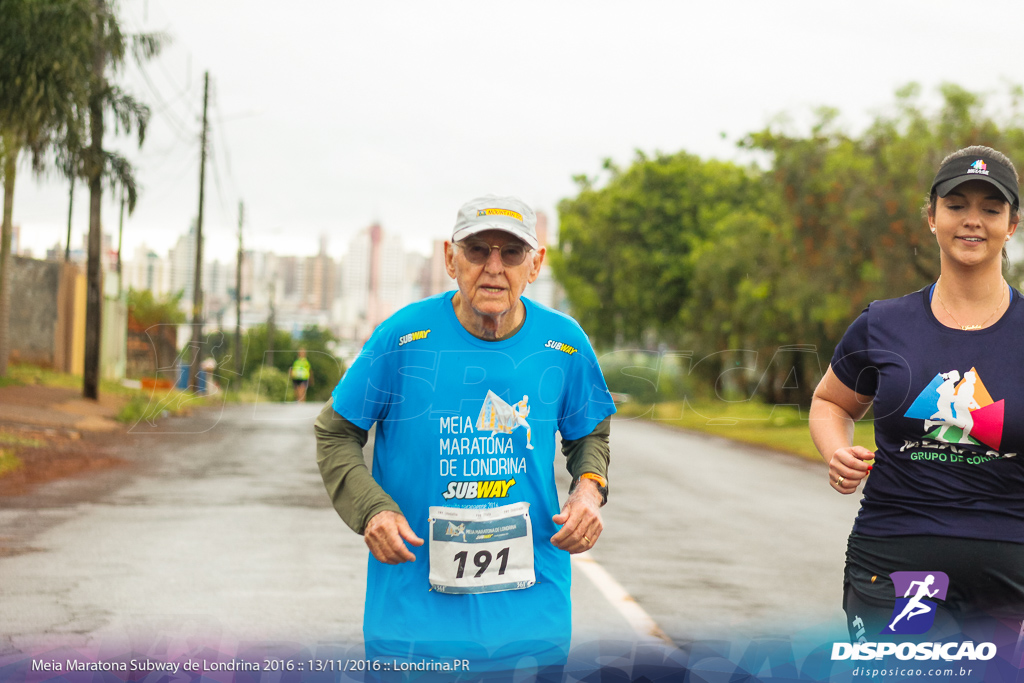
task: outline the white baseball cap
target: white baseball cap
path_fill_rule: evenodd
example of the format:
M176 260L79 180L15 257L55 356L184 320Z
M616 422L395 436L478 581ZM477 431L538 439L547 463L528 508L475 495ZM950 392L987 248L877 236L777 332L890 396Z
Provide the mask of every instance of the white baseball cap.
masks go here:
M488 195L468 201L460 208L452 235L452 241L456 242L478 233L489 230L497 230L512 234L526 243L533 249L537 249L538 243L535 212L523 201L515 197L503 197Z

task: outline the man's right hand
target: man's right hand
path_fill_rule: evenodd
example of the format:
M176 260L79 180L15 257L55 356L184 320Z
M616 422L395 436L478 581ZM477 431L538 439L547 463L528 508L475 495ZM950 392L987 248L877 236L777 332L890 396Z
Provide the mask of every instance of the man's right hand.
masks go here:
M421 546L424 541L415 535L404 516L400 514L389 510L385 510L374 515L367 524L364 530L364 539L372 554L378 561L389 564L398 564L409 561L415 561L415 557L405 544L406 541L415 546Z

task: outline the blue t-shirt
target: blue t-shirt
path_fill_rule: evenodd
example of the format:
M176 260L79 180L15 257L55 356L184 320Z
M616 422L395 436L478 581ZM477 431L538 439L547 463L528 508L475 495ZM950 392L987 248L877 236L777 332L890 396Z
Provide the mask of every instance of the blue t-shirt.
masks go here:
M868 536L929 535L975 538L1024 543L1024 306L1019 293L1012 289L1009 308L995 324L982 330L966 331L944 327L933 315L929 301L933 285L901 298L873 302L852 324L837 347L831 363L834 373L849 389L874 398L876 462L866 484L854 531Z
M365 430L377 423L372 471L374 478L395 501L424 545L410 548L417 561L388 566L369 557L364 629L368 655L391 657L471 658L496 669L516 667L522 657L538 658L541 664L565 661L571 632L569 553L555 548L548 539L559 529L550 518L560 511L554 478L555 432L570 440L584 437L615 410L594 352L583 330L571 318L523 298L527 317L519 332L502 341L484 341L473 336L459 323L452 305L453 292L447 292L403 308L379 326L333 393L333 410ZM464 595L445 594L432 589L428 579L429 557L428 508L432 506L486 508L528 501L533 530L536 584L526 589Z

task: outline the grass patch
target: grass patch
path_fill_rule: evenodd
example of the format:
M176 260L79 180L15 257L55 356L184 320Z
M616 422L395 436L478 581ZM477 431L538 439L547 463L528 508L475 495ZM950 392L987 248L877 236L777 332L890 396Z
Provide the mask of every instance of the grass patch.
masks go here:
M0 379L0 386L32 386L30 385L66 388L82 388L82 377L25 364L9 365L6 377Z
M116 419L121 422L129 424L135 424L143 420L153 423L158 419L170 415L179 415L186 414L193 408L197 407L205 402L206 397L193 395L186 391L173 389L165 391L157 390L151 393L132 390L127 402L117 414Z
M755 401L732 402L703 400L686 400L650 404L628 403L619 406L619 415L637 417L690 430L698 431L772 449L796 454L811 459L820 461L821 457L810 438L807 411L790 406L774 406ZM875 450L873 423L869 421L856 422L854 443Z
M0 445L28 447L33 448L39 448L45 445L43 441L36 439L20 436L13 434L0 432Z
M192 399L209 397L195 397L182 390L174 389L153 391L151 400L151 390L130 388L114 380L100 380L99 394L126 398L128 402L116 419L124 422L133 422L142 417L150 418L157 417L166 409L170 415L183 414L196 405ZM79 375L72 375L23 364L9 366L8 375L0 378L0 386L39 386L82 389L84 379ZM284 382L287 386L288 396L268 396L268 387L260 385L257 392L258 382L240 390L228 390L223 385L215 396L229 403L248 402L268 402L292 400L290 382L285 377ZM158 410L156 405L163 405ZM150 403L155 403L147 409Z
M0 378L0 387L7 386L38 386L76 389L81 390L83 386L83 379L81 375L69 374L25 364L9 365L7 376ZM100 380L99 390L101 394L109 394L128 397L139 392L139 390L125 387L117 380Z
M124 423L134 424L144 418L149 418L150 398L145 396L133 396L129 400L121 409L116 416L117 420Z
M101 396L114 396L124 399L125 403L116 416L117 421L132 424L144 419L151 422L167 413L169 415L178 415L186 413L204 399L176 389L151 391L125 387L119 381L109 380L101 380L99 390ZM81 376L46 369L31 365L20 364L9 366L8 375L0 380L0 386L38 386L81 389L84 383ZM38 443L11 442L17 437L0 434L0 444L28 446L38 446Z
M21 468L23 464L21 460L15 455L13 450L0 448L0 476L4 476Z

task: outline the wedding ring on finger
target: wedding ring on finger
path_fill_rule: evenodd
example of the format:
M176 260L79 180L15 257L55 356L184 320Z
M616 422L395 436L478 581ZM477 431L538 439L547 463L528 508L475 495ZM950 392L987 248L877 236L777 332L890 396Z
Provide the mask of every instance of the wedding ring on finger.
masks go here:
M843 482L846 478L844 476L840 476L836 481L836 485L841 487Z
M589 545L591 543L590 539L586 536L584 536L583 539L585 545Z

